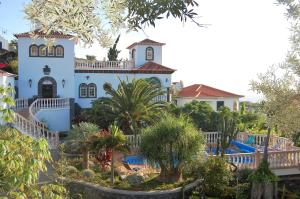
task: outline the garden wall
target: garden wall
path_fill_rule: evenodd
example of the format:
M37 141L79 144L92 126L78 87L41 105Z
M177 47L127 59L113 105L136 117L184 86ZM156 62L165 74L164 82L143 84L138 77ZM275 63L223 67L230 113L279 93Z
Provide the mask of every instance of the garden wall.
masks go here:
M184 189L180 188L172 189L174 190L154 191L132 191L113 189L85 182L79 181L69 181L67 182L67 186L69 190L72 194L82 194L83 198L84 199L92 199L90 198L97 199L182 199L183 194L183 189L185 193L189 192L199 185L201 181L200 180L196 180L196 181L185 186Z

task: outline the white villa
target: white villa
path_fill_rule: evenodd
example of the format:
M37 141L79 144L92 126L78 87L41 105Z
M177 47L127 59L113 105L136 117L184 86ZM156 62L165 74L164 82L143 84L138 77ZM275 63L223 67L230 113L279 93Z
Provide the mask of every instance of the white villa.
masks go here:
M239 109L239 99L243 97L245 97L244 96L232 93L215 88L206 85L200 84L195 84L180 89L177 93L176 100L177 105L179 106L183 106L184 104L192 102L193 100L200 101L204 101L208 103L212 107L214 111L218 110L220 107L224 106L228 107L231 111L238 111Z
M71 121L74 117L75 111L86 108L90 108L93 100L106 96L103 86L106 83L110 83L115 89L118 85L120 80L130 80L136 78L150 78L160 85L165 92L165 95L159 96L156 100L170 101L171 74L175 72L175 70L162 65L162 47L166 44L147 39L133 43L127 47L129 54L129 59L122 61L101 61L75 58L75 42L70 35L65 35L58 32L53 32L49 35L43 34L36 29L37 39L31 38L30 32L15 34L18 42L18 80L13 81L15 76L6 72L0 73L0 85L9 86L7 85L15 86L17 91L16 104L16 118L15 127L22 132L35 133L43 132L51 137L58 137L54 132L68 131L71 125ZM47 38L55 38L53 45L47 46Z

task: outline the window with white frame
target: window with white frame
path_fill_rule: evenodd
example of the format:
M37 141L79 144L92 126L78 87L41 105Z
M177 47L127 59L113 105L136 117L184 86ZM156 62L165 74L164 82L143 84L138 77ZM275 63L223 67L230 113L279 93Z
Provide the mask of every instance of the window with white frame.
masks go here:
M39 56L47 56L47 49L45 45L40 45L39 48Z
M146 60L154 60L154 49L151 47L147 47L146 50Z
M88 85L88 97L92 98L96 98L97 97L96 90L96 85L93 83L92 83Z
M48 54L46 55L51 56L55 56L55 47L53 46L49 46L48 49Z
M31 45L29 49L29 55L32 56L38 56L38 46L36 45Z
M79 96L80 98L84 98L88 97L88 87L85 83L81 83L83 84L80 84L79 89Z
M63 57L64 55L64 48L62 46L58 45L59 46L56 46L55 50L56 48L56 56L59 57Z

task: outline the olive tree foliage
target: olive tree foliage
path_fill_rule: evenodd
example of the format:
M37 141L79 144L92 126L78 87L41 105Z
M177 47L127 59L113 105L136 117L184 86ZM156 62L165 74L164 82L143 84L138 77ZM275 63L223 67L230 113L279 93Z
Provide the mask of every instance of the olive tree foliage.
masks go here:
M54 198L58 199L67 197L67 192L65 188L57 184L51 184L40 186L37 185L39 172L47 172L46 161L51 161L51 157L47 141L44 139L35 140L26 135L23 135L15 129L8 127L0 126L0 196L4 196L1 198L18 198L22 199L31 198L43 198L47 199ZM13 121L13 112L11 108L15 103L12 97L14 92L12 88L0 86L0 119L9 123Z
M166 114L162 115L161 119L153 125L146 128L142 130L141 139L141 151L148 161L159 164L161 170L159 175L158 180L165 182L169 182L180 181L182 178L182 174L183 170L190 165L192 161L204 151L204 139L202 135L194 126L188 117L184 116L179 116L178 118L172 115Z
M113 37L123 29L128 30L137 30L142 29L147 26L155 26L156 21L165 17L171 17L178 18L182 21L186 21L190 19L198 25L202 26L194 20L197 15L192 8L199 6L195 0L149 0L145 1L137 0L33 0L25 6L25 12L28 20L40 25L41 31L45 33L49 33L52 31L61 31L62 33L74 35L74 38L82 40L86 44L92 44L96 39L104 47L109 47L113 41Z
M263 102L263 109L267 116L267 123L271 128L275 128L287 136L293 137L300 134L300 89L299 85L300 81L300 59L299 55L300 51L300 28L299 24L300 20L300 2L295 0L277 0L278 4L285 6L287 19L291 25L291 34L290 38L291 48L287 54L286 60L282 63L275 66L271 66L266 73L258 75L258 80L252 81L251 86L253 90L264 95L265 99Z

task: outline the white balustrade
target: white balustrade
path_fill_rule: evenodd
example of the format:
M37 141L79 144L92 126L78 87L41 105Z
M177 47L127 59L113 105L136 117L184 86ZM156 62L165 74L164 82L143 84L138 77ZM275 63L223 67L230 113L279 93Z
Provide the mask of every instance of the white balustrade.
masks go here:
M242 169L245 168L255 169L257 164L257 155L254 153L238 153L234 154L225 154L225 158L230 162L237 166L237 167Z
M33 132L33 137L40 138L40 137L44 137L48 142L50 146L50 147L55 148L59 143L59 133L57 132L53 132L46 128L46 125L37 118L36 115L41 109L51 109L68 108L70 104L69 103L69 99L67 98L42 98L34 101L29 107L29 115L30 123L32 124Z
M135 135L126 135L127 139L127 140L130 144L131 149L132 148L135 148L136 149L140 147L141 141L141 137L140 135L136 135L136 138Z
M158 96L154 98L153 99L154 102L165 101L167 101L167 96L165 95L161 95L159 96Z
M19 99L15 99L15 105L14 109L15 111L28 108L28 99L22 98L17 98Z
M75 59L75 70L128 70L134 68L134 62L132 61L103 61L93 60L79 59Z
M17 113L15 113L13 126L18 130L24 134L28 135L34 138L44 138L48 141L50 149L51 148L55 148L59 143L59 136L58 132L52 132L48 130L43 127L38 125L34 122L25 118L19 114Z
M217 141L219 137L220 136L218 132L203 132L204 139L205 139L207 144L217 144Z

